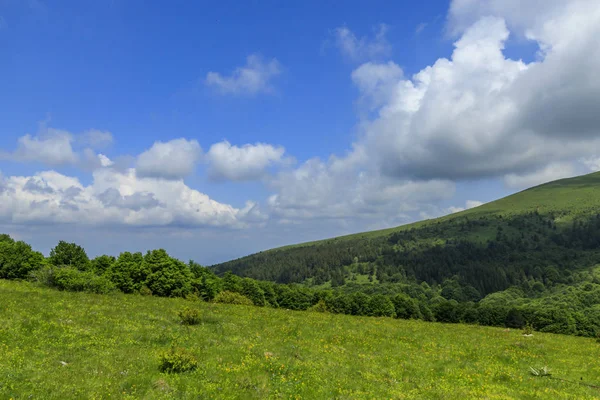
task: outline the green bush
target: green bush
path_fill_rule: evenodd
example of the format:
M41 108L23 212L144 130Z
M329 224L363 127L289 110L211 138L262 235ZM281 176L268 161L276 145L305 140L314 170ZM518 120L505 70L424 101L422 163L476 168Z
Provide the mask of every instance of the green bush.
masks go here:
M149 272L144 283L147 285L154 295L165 297L183 297L192 292L192 288L191 284L192 278L192 274L188 266L184 263L176 259L169 256L164 249L150 251L144 256L144 260L142 265L142 269Z
M15 242L7 236L4 240L0 240L0 278L5 279L22 279L27 277L30 272L40 269L45 263L43 255L32 250L31 246L26 243L21 241Z
M159 370L165 373L180 373L195 370L198 366L198 362L194 356L187 350L183 348L171 348L169 351L162 354L160 359Z
M64 267L60 268L54 267L47 267L33 274L34 279L42 284L62 290L77 292L81 291L102 294L110 293L116 289L113 283L103 276L98 276L91 272L81 271L73 267Z
M145 285L144 285L140 288L139 293L140 295L145 296L152 296L153 294L151 290Z
M183 325L196 325L200 323L201 319L200 313L198 309L192 308L185 308L185 309L178 312L178 314L180 318Z
M224 291L215 296L213 301L217 303L231 304L248 305L254 305L253 301L238 293L228 291Z
M84 249L80 246L74 243L68 243L64 241L60 241L56 247L51 250L49 260L52 265L60 267L61 266L73 267L82 271L90 269L90 261Z
M324 300L319 300L318 303L317 303L308 309L308 311L317 312L328 312L327 306Z
M242 287L241 293L248 298L252 300L254 305L261 306L265 306L266 303L264 293L260 287L255 280L248 278L244 278L241 283Z
M373 295L369 301L369 315L377 317L385 316L386 317L394 317L395 313L394 306L391 300L387 296L383 295Z

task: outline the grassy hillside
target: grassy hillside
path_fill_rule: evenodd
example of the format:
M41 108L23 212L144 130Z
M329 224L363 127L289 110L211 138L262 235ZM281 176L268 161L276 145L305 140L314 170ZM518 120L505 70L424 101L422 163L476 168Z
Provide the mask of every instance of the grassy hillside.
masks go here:
M487 204L455 214L390 229L368 232L274 249L213 266L216 272L232 271L243 276L285 282L301 282L312 279L320 283L334 279L335 275L343 275L347 280L353 274L364 275L364 265L359 271L355 265L364 263L372 275L378 269L389 276L399 273L427 283L439 283L456 275L485 294L506 288L524 276L528 279L539 279L526 270L528 266L541 268L550 265L562 270L575 270L594 265L600 261L595 251L595 243L582 244L572 233L573 228L580 237L597 235L595 219L600 212L600 172L553 182L535 187ZM507 279L498 278L496 282L478 282L473 279L475 275L486 275L492 269L496 270L493 274L504 275L500 270L510 266L514 269ZM472 253L490 245L494 241L492 247L505 246L510 255L481 254L478 260ZM577 260L565 263L557 256L575 250ZM586 222L586 231L573 223ZM468 243L478 246L474 251ZM481 265L466 267L469 263ZM463 269L456 267L457 262Z
M495 399L591 399L600 397L600 390L579 383L600 385L600 344L591 339L539 333L526 338L517 330L469 326L279 310L249 306L223 305L135 295L99 295L63 292L38 288L30 284L0 280L0 398L26 399L31 398L57 399L76 398L216 399L245 398L348 399L353 398L446 399L482 398ZM200 363L195 371L178 374L161 373L158 368L160 355L174 345L188 349ZM201 310L201 324L189 327L180 325L177 311L190 306ZM532 377L528 368L551 368L552 377Z

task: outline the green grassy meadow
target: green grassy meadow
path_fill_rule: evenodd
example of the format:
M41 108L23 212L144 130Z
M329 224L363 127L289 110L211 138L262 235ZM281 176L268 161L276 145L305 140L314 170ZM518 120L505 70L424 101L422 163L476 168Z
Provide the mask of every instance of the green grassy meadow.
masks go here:
M538 333L525 338L521 331L463 325L290 311L249 306L224 305L184 300L119 294L101 295L62 292L25 283L0 280L0 399L129 399L134 398L157 399L262 399L266 398L315 399L600 399L600 390L579 384L600 385L600 345L594 339ZM173 346L188 348L200 363L195 371L177 374L160 373L159 356ZM189 327L181 324L177 312L187 306L201 310L202 323ZM551 368L552 377L532 377L528 368ZM552 378L569 379L573 383Z

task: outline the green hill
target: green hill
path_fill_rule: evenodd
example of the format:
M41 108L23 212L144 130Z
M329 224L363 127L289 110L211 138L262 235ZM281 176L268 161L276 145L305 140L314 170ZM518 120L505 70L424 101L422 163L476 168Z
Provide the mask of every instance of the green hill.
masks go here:
M215 304L174 299L119 294L107 295L62 292L38 287L28 283L0 280L0 399L138 399L259 399L282 398L305 399L360 399L365 398L430 399L512 398L543 399L595 399L600 395L598 387L600 346L594 339L539 333L526 338L517 330L383 318L354 317L324 313L298 312L249 306ZM160 373L161 357L174 346L184 349L197 360L197 369L184 373ZM200 324L193 326L181 325L177 312L187 307L200 310ZM538 368L550 367L551 377L534 377L529 367Z
M445 280L453 278L476 289L483 296L529 280L552 280L544 275L560 275L558 280L566 281L573 272L596 265L600 260L597 250L600 240L600 172L547 183L472 209L438 218L398 227L289 246L262 252L213 266L217 274L229 271L239 275L285 283L294 282L320 285L329 283L364 282L367 275L373 281L384 283L389 282L424 281L430 284L442 284Z

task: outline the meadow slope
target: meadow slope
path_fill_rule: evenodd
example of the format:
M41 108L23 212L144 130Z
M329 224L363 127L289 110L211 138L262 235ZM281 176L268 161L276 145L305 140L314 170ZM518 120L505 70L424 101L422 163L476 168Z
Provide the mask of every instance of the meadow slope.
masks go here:
M423 399L458 399L475 398L498 399L591 399L600 397L600 390L585 386L578 382L600 385L600 345L594 339L539 333L524 338L521 331L474 326L290 311L249 306L222 305L184 300L119 294L101 295L62 292L25 283L0 280L0 398L28 399L105 398L188 399L195 398L251 398L344 399L368 398ZM159 373L159 356L174 345L189 349L200 361L197 371L179 374ZM199 308L202 315L202 324L189 327L180 324L177 312L185 307ZM531 376L529 367L549 366L554 378ZM572 383L552 378L569 379Z

